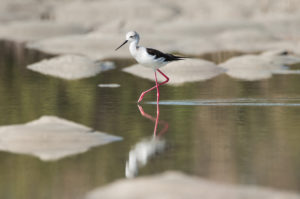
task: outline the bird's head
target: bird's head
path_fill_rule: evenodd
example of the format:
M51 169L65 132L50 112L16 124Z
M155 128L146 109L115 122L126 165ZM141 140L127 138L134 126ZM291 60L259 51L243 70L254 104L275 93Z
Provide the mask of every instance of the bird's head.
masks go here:
M127 43L129 40L129 42L133 42L134 41L139 42L139 34L135 31L131 31L126 34L126 39L118 48L114 49L117 50Z
M139 40L139 34L135 31L131 31L127 33L126 36L126 40L130 41L128 42Z

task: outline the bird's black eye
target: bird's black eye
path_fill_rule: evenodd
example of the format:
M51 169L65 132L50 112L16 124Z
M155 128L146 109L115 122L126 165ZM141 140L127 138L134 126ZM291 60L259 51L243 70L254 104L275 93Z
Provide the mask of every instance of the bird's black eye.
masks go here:
M130 36L130 38L133 38L133 36Z

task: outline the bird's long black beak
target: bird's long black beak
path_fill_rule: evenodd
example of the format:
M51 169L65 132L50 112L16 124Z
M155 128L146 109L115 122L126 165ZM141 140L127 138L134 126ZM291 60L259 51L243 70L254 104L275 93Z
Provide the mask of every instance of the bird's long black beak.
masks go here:
M122 47L124 45L129 41L127 40L125 40L125 42L121 44L118 48L115 49L115 51Z

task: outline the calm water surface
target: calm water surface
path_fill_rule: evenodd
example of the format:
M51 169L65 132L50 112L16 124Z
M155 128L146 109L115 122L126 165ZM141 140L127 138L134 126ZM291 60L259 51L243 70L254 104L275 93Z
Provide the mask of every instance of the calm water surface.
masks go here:
M158 132L168 130L159 137L165 144L164 149L151 157L146 165L139 168L139 176L156 174L168 170L175 170L217 181L236 184L253 184L285 190L300 191L300 105L300 77L295 75L275 75L272 79L252 82L235 80L225 75L215 78L204 82L190 83L178 87L166 86L161 87L161 99L165 104L160 105ZM52 162L44 162L33 156L16 154L0 151L0 198L42 198L46 199L69 198L75 199L83 198L88 191L125 177L125 169L129 156L129 152L146 139L151 139L155 123L149 118L142 116L136 103L141 91L153 86L152 82L121 72L121 68L133 61L118 61L118 68L84 80L68 81L46 76L27 70L25 65L49 56L36 52L25 50L21 47L2 41L1 46L0 73L0 125L25 123L45 115L53 115L86 125L100 131L124 137L123 141L93 148L87 152ZM150 103L155 101L155 92L145 96L142 107L146 114L156 118L156 106ZM97 84L117 83L122 86L118 88L98 88ZM206 104L202 102L219 102L220 100L228 104ZM295 106L273 105L268 103L295 104ZM248 106L241 103L253 103Z

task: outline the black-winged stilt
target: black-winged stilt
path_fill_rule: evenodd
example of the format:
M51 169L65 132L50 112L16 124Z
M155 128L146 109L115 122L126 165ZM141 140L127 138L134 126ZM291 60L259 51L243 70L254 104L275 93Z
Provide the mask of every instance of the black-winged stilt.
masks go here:
M157 88L157 105L159 102L159 89L158 87L168 82L170 80L169 79L159 68L173 61L176 61L181 60L185 57L181 57L170 54L163 53L155 49L150 48L146 48L138 45L140 38L138 33L134 31L131 31L126 34L126 39L124 43L122 43L118 48L114 49L117 50L127 43L128 42L130 42L129 49L131 55L135 58L138 63L144 66L148 67L153 68L155 76L156 86L153 87L141 93L140 98L139 96L138 102L141 102L145 94L154 89ZM157 82L157 78L156 71L163 75L166 79L164 82L160 83Z

